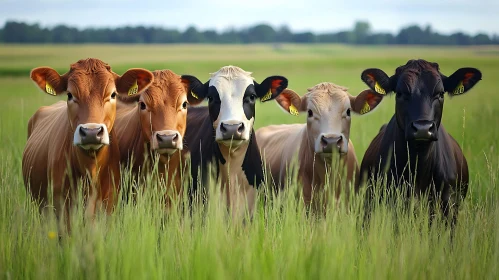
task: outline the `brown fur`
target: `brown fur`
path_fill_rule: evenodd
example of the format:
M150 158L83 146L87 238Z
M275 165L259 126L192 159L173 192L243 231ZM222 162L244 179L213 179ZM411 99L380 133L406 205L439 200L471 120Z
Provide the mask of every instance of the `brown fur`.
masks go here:
M183 102L187 100L187 85L182 82L180 76L169 70L153 71L154 82L145 92L133 99L127 98L118 103L117 118L115 127L117 138L120 144L120 160L132 169L133 175L138 176L140 170L149 170L153 168L151 163L156 153L150 148L153 140L153 133L157 131L169 130L178 131L182 138L185 136L187 110L180 110ZM167 176L166 182L168 189L165 197L167 204L171 205L171 198L182 193L181 175L185 172L184 152L177 151L171 155L160 155L158 169L161 178ZM144 102L147 109L143 111L138 103L127 104L123 102L131 103L133 101Z
M57 217L60 218L64 212L68 231L70 229L69 218L70 204L76 193L78 183L82 178L85 187L83 192L86 198L86 212L92 218L96 208L102 205L107 212L111 212L115 203L115 196L119 188L120 173L119 168L119 149L112 129L116 113L116 108L110 97L115 88L121 87L125 88L137 81L147 87L153 76L147 70L139 69L130 70L121 77L114 73L108 65L97 59L85 59L71 65L70 71L60 77L54 69L42 67L34 69L31 74L32 80L44 91L47 81L53 87L58 95L70 91L76 101L67 102L61 101L49 106L41 107L30 119L28 125L28 140L23 155L22 168L25 185L33 198L39 202L41 210L49 204L49 192L52 192ZM73 136L75 128L82 123L102 123L106 125L109 132L110 144L102 146L98 151L86 151L73 145ZM139 91L145 88L139 86Z

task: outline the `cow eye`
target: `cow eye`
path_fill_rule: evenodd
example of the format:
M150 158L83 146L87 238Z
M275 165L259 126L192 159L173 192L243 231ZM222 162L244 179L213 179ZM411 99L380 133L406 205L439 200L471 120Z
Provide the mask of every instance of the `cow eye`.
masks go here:
M347 116L349 116L351 115L351 112L350 107L349 110L348 108L346 112Z
M311 117L313 117L313 113L312 110L309 109L308 111L308 115L309 119Z
M146 104L145 103L141 101L140 103L139 101L140 108L141 110L145 110L146 108Z
M213 97L212 96L208 96L208 101L211 102L213 101Z
M187 108L187 101L186 101L182 104L182 108L185 109Z
M113 92L111 95L111 99L115 99L116 97L116 92Z
M444 98L445 92L441 92L440 94L439 92L439 98Z
M69 101L73 100L73 96L69 91L67 94L68 98L68 102Z
M250 95L249 99L250 97L250 101L255 101L256 97L257 96L253 94L251 95Z

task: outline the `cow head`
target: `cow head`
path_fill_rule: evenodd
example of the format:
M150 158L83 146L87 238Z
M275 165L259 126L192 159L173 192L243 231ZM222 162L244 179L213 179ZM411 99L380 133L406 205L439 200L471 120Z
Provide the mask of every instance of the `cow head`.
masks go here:
M193 96L200 99L207 98L208 102L209 112L215 132L215 140L218 142L228 146L236 147L250 140L251 133L255 118L255 103L258 98L263 102L274 99L287 87L288 80L281 76L272 76L267 78L260 84L253 80L250 73L238 67L232 66L225 66L218 71L211 74L210 80L204 84L194 77L186 75L181 77L188 82Z
M405 137L407 141L434 141L438 140L438 131L441 121L443 111L444 97L444 93L448 92L451 96L463 94L473 87L481 78L481 72L474 68L461 68L449 77L440 73L438 64L428 62L424 60L409 60L406 65L396 68L395 75L388 77L381 69L368 69L362 72L361 78L371 89L381 94L386 94L392 92L396 92L396 106L395 113L398 126L405 132Z
M182 81L180 76L169 70L158 70L152 72L154 76L154 82L143 93L130 97L124 96L119 99L127 103L137 102L137 109L140 113L140 121L142 133L147 143L150 143L151 150L155 151L161 155L171 155L177 151L183 149L183 138L185 134L186 126L187 104L196 105L203 100L194 98L188 90L189 84Z
M370 90L365 90L355 97L350 95L345 87L339 86L332 83L321 83L308 89L308 93L301 97L293 91L288 89L284 90L276 99L280 106L287 111L294 115L297 109L301 112L307 112L307 134L309 144L315 153L327 156L334 152L338 152L345 155L348 151L348 146L352 111L358 114L364 114L369 112L377 106L382 100L382 95L376 93Z
M111 71L110 66L97 59L89 58L70 65L70 71L61 76L54 69L46 67L35 68L31 72L31 79L45 92L51 95L67 94L67 108L69 123L73 133L73 144L85 150L95 151L110 143L109 134L112 129L116 115L116 94L132 95L142 91L149 86L153 79L152 73L144 69L130 69L122 77Z

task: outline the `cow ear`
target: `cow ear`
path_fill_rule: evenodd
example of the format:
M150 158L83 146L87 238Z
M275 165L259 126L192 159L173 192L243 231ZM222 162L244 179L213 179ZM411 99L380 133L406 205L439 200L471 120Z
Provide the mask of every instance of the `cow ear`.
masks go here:
M390 79L385 72L379 69L375 68L371 68L363 71L361 75L361 78L371 89L379 94L386 94L390 93L393 89L391 87L390 83Z
M377 93L369 89L363 91L358 95L354 97L350 96L351 107L354 112L358 114L365 114L371 111L382 101L383 97L383 95Z
M181 80L185 87L186 87L187 97L189 104L194 105L201 103L205 98L207 96L209 85L209 81L204 84L198 79L194 76L188 75L182 75Z
M67 90L67 81L66 76L60 76L54 69L47 67L39 67L32 70L30 74L31 79L37 84L40 89L46 93L54 96L62 93Z
M444 86L444 90L450 94L451 96L463 94L469 90L482 79L482 74L478 69L474 68L460 68L450 76L446 78L444 78L443 82Z
M287 88L288 81L285 77L281 76L270 76L265 79L260 85L254 80L255 90L257 95L263 103L264 102L276 98L283 90Z
M149 71L145 69L137 68L133 68L135 69L130 69L116 79L116 89L119 94L127 95L131 97L139 94L145 90L153 83L154 79L153 74Z
M299 110L301 106L301 99L299 95L297 93L290 89L284 89L275 99L280 106L287 112L288 112L292 115L299 115Z

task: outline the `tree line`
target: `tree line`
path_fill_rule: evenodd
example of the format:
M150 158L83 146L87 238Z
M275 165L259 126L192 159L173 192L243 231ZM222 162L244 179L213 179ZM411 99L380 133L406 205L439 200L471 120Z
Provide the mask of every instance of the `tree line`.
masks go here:
M397 34L372 32L370 24L364 21L357 21L351 30L327 33L293 32L286 26L275 28L266 24L258 24L247 28L226 30L222 32L208 29L203 31L191 26L182 32L177 29L161 28L157 27L131 26L112 28L90 28L80 29L64 25L59 25L52 28L44 28L39 25L13 21L7 21L0 31L0 42L9 43L144 43L211 43L219 44L276 43L334 43L380 45L384 44L415 45L482 45L499 44L499 35L490 36L483 33L471 35L460 32L447 35L436 32L430 26L422 27L415 25L402 28Z

